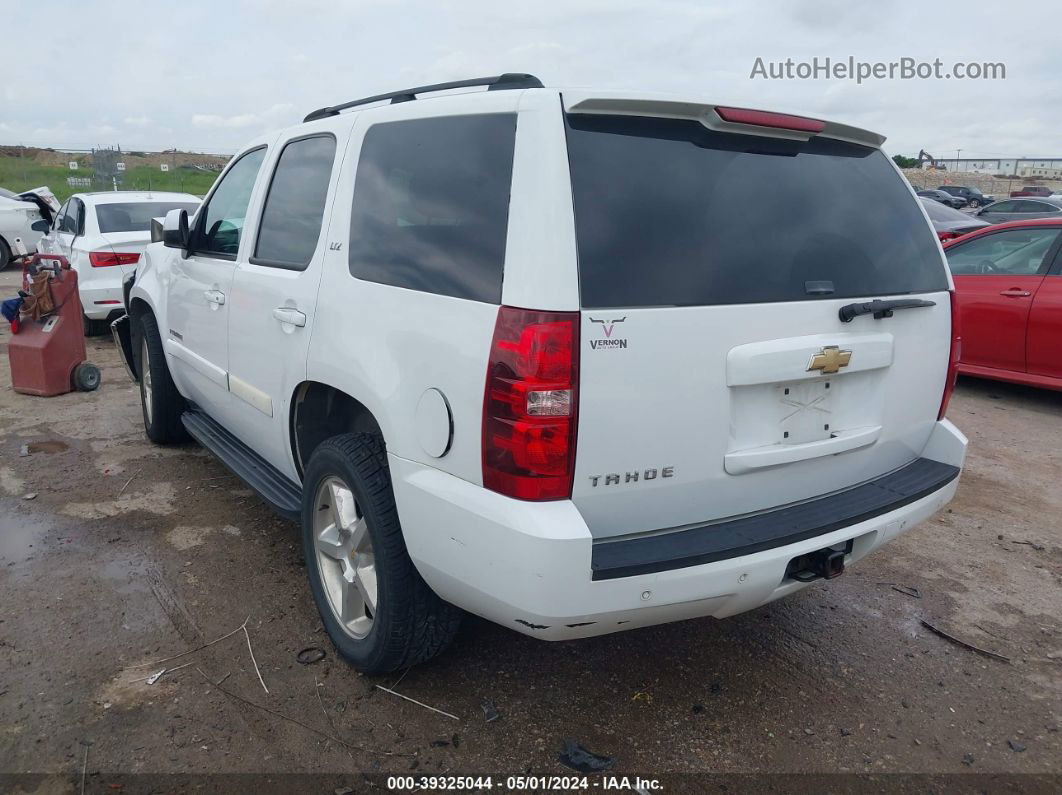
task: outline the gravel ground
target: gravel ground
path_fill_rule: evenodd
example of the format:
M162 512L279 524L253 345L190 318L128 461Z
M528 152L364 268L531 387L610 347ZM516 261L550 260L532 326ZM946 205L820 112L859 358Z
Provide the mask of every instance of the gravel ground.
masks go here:
M548 644L469 618L453 648L438 660L392 678L363 677L335 658L309 596L294 526L274 516L244 485L196 446L157 449L143 437L137 394L107 339L89 340L89 356L104 372L97 392L41 399L13 393L5 355L0 364L0 790L58 792L86 791L177 791L184 784L228 790L255 780L213 774L272 774L255 791L364 789L364 775L471 773L564 775L556 756L566 737L616 759L615 774L660 778L671 792L706 786L709 774L873 774L878 789L924 789L931 774L937 789L1062 789L1062 496L1062 394L982 381L962 380L949 415L971 438L968 466L951 508L834 580L733 619L691 621L582 641ZM143 678L166 666L156 662L229 633L247 620L246 630L168 665L189 664L149 685ZM928 631L922 620L1008 660L978 654ZM458 717L452 719L382 692L378 683ZM327 652L317 665L298 664L298 651L316 645ZM835 778L827 787L860 789L868 779ZM760 779L728 779L731 791L761 787ZM277 777L281 773L321 774L311 785ZM0 273L0 294L13 294L17 274ZM486 722L480 704L489 698L502 717ZM148 778L148 774L192 774L206 778ZM248 639L264 681L266 693L249 655ZM4 324L0 354L11 339Z

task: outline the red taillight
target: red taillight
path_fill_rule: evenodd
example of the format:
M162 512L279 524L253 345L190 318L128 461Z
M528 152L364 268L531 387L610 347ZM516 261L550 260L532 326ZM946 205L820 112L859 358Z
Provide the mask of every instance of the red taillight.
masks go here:
M140 255L139 253L120 253L108 251L94 251L89 254L90 263L92 267L106 267L120 265L132 265L138 262Z
M543 312L503 306L499 309L489 359L485 391L482 442L483 483L486 488L508 496L526 500L548 500L570 498L573 478L577 412L579 314L574 312Z
M747 109L726 107L715 107L716 112L724 121L766 127L793 130L803 132L820 133L825 127L825 122L818 120L799 116Z
M961 327L958 303L955 292L953 289L950 293L951 323L951 344L946 382L938 415L938 420L944 419L947 409L957 381L958 367L961 355Z

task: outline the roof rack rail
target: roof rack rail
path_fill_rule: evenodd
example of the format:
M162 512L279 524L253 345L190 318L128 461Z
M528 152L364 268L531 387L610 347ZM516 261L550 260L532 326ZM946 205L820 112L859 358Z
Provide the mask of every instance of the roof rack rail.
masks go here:
M317 109L308 114L303 121L307 122L338 115L341 111L357 106L388 100L393 104L415 100L418 94L468 87L487 86L489 90L502 90L536 88L544 88L543 83L535 75L519 73L506 73L501 75L460 80L410 88L402 90L354 100L336 105Z

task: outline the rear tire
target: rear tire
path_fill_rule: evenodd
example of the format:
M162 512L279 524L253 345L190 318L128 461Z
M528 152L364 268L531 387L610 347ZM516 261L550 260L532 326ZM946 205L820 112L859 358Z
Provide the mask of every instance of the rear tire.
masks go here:
M142 409L146 436L154 443L164 445L187 440L188 435L180 418L186 407L184 399L178 392L169 372L157 323L149 310L139 316L139 331L136 350Z
M421 578L407 552L397 512L383 440L374 434L350 433L330 438L319 445L310 458L304 481L302 516L302 540L311 590L325 627L339 655L362 672L376 674L389 672L429 660L444 650L454 638L461 619L461 610L441 600Z

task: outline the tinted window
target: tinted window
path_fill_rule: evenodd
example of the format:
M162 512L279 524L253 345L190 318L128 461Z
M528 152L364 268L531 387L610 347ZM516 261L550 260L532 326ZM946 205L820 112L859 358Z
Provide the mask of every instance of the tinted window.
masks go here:
M904 182L881 151L825 138L799 142L709 131L696 121L569 115L568 146L573 189L583 307L699 305L810 300L808 282L832 282L833 293L821 297L876 296L947 290L947 281L935 237ZM864 199L873 195L873 208Z
M934 200L923 200L922 203L931 221L947 222L960 221L970 221L972 217L967 214L961 212Z
M185 209L191 217L198 207L198 202L138 202L136 203L116 203L100 204L96 206L96 215L101 233L118 232L149 231L152 218L163 217L172 209Z
M308 265L317 247L321 232L326 198L335 155L336 141L331 135L306 138L288 143L281 153L266 199L253 262L301 269Z
M366 134L357 171L351 221L349 259L351 273L361 279L450 296L494 303L500 303L516 123L515 113L411 120L374 125Z
M1058 207L1045 202L1033 201L1022 201L1018 203L1019 207L1018 212L1027 213L1052 213L1060 211Z
M208 203L197 219L196 228L196 238L193 248L196 253L230 258L235 257L238 252L250 196L259 170L265 155L265 147L247 153L237 160L221 178Z
M1010 201L1004 201L991 204L988 208L988 212L1008 213L1015 212L1015 208L1018 202Z
M949 248L946 253L949 266L955 275L983 274L1030 275L1038 273L1044 261L1045 256L1058 235L1058 229L1023 228L1007 230L982 236Z

